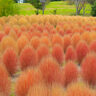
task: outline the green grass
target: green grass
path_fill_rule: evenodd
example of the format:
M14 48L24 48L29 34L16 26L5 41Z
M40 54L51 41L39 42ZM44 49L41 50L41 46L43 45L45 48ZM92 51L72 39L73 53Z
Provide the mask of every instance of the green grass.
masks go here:
M68 5L66 1L54 1L56 2L51 2L47 5L45 10L45 14L53 14L53 12L56 8L57 12L56 14L61 15L73 15L77 12L76 11L75 5ZM36 9L30 4L28 3L24 3L22 4L18 4L18 5L20 9L20 10L19 14L22 15L30 15L35 14ZM92 5L88 4L86 6L86 15L90 15L91 10L91 6ZM40 11L39 11L41 15L42 13L41 9ZM83 14L83 10L81 10L81 14Z

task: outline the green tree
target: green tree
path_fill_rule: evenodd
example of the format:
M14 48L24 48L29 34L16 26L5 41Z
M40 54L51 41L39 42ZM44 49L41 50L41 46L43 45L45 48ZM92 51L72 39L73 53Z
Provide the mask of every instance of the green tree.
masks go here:
M39 1L41 0L26 0L27 3L31 3L37 10L36 11L37 16L39 14L39 10L43 9L44 10L45 9L45 5L49 3L50 0L46 0L45 4L44 5Z
M26 2L30 3L37 9L36 14L38 15L39 14L39 10L42 9L42 3L41 5L40 0L26 0Z
M92 16L96 16L96 0L92 6L91 14Z
M13 0L17 3L18 3L18 0Z
M94 4L94 3L96 0L88 0L88 3L93 4Z
M0 0L0 16L5 16L18 14L19 11L17 10L19 10L17 5L15 4L14 0Z

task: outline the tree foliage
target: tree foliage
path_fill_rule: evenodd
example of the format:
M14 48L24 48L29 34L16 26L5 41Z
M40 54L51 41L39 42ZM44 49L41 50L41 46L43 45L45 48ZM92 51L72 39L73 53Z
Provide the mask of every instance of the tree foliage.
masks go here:
M92 16L96 16L96 0L92 6L92 11L91 12Z
M0 16L4 16L13 15L18 13L18 6L16 6L14 1L12 0L0 0Z

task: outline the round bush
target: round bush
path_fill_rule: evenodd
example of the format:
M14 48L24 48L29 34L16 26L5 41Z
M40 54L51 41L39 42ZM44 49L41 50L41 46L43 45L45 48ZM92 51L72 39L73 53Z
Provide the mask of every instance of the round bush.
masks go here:
M10 91L11 87L11 81L9 77L8 78L8 74L5 68L1 63L0 66L0 96L10 96L10 93L11 89Z
M28 93L29 89L35 85L36 84L42 83L43 81L42 76L40 71L37 70L39 69L29 69L25 71L21 74L16 83L16 91L15 89L16 93L16 96L26 96Z
M32 48L37 49L39 47L40 43L40 38L36 36L35 36L31 39L30 44L34 47Z
M86 41L87 44L90 44L91 40L90 32L84 32L83 34L82 32L81 39L85 41Z
M53 35L52 40L52 45L59 44L63 47L63 41L62 37L58 34L54 34L56 35Z
M66 61L71 61L69 60L74 61L76 60L76 54L75 49L71 46L69 46L66 51L65 58Z
M29 42L27 37L23 35L21 35L17 41L18 48L19 50L19 54L25 46L28 45Z
M80 41L77 46L76 48L76 52L78 63L81 63L85 56L88 54L89 50L87 43L84 41Z
M93 41L92 41L89 47L90 47L90 51L96 52L96 40L95 40Z
M39 62L46 56L50 54L48 46L47 46L43 44L41 45L37 48L38 62L39 60Z
M82 64L81 69L82 67L82 76L85 81L90 84L95 85L96 83L96 55L92 53L91 53L87 55L83 61Z
M1 32L0 33L0 43L1 41L6 35L5 33Z
M71 61L67 63L63 69L64 74L65 78L65 86L66 86L70 83L74 81L77 81L78 75L78 68L76 64L75 64Z
M81 39L81 37L79 33L74 33L72 37L72 44L75 48L76 47L78 43Z
M62 64L64 60L64 53L63 48L59 45L57 44L53 46L52 51L52 56L57 60L59 64Z
M61 81L60 72L60 67L58 63L51 57L47 56L49 57L44 58L40 63L40 66L39 67L43 76L44 79L47 84L52 84L54 82L58 82L58 84L60 79ZM61 83L61 82L60 81L60 83Z
M32 48L34 47L28 46L26 47L22 50L22 51L20 55L20 66L22 70L23 70L29 67L33 67L37 65L38 63L38 58L36 53L34 49Z
M44 36L46 37L43 36L40 40L40 43L43 44L47 45L49 48L51 45L51 43L48 37Z
M8 50L7 48L3 55L3 62L5 65L10 75L13 75L17 70L17 63L18 59L17 61L17 56L15 52L12 48L8 48Z
M65 52L70 44L71 46L71 37L69 35L65 35L63 39L63 46Z
M2 40L1 43L1 49L3 53L7 48L13 48L14 49L16 53L18 53L18 49L17 44L13 38L9 36L5 36Z

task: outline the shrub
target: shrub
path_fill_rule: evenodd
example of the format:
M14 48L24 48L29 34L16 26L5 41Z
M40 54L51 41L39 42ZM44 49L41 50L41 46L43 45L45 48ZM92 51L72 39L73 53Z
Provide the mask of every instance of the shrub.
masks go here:
M91 53L87 55L83 61L82 64L81 69L82 67L82 76L85 81L90 84L95 85L96 83L96 55L92 53Z
M43 45L40 45L37 49L38 61L40 62L45 56L49 55L50 51L49 53L49 49L46 45L42 44Z
M63 46L65 52L70 44L71 46L71 39L69 35L65 35L63 39L63 43L64 41Z
M4 27L4 31L7 36L11 30L11 29L10 25L5 25Z
M81 82L76 82L78 83L73 83L69 85L66 91L66 96L92 96L90 89L87 85Z
M84 32L83 34L82 32L81 39L85 41L86 41L87 44L90 44L91 40L90 32Z
M5 68L2 64L0 64L0 92L1 94L0 94L1 96L10 96L11 81L10 78L8 77L8 74ZM1 95L2 94L2 95Z
M14 49L16 53L18 53L18 49L17 44L13 38L9 36L5 36L2 40L1 43L1 49L3 53L7 48L13 48Z
M16 32L12 30L11 32L10 30L9 36L13 38L15 39L13 40L17 40L17 36Z
M90 51L96 52L96 40L95 40L91 42L90 47Z
M62 37L58 34L54 34L52 38L52 43L53 47L55 44L60 44L63 48L63 41Z
M96 38L96 32L91 32L90 37L91 35L91 42L95 40Z
M76 54L75 49L71 46L69 46L66 51L65 58L66 61L70 61L68 60L75 61L76 59Z
M51 43L48 37L44 36L46 37L43 36L40 40L40 43L43 44L47 45L49 48L51 45Z
M12 75L17 71L17 56L15 52L12 48L8 48L8 50L7 48L3 55L3 62L5 65L7 69L11 76Z
M65 96L64 91L64 89L61 85L57 84L52 84L51 92L51 96Z
M87 43L83 41L80 41L77 46L76 48L76 52L78 61L78 63L81 63L85 56L88 54L89 50Z
M52 52L52 56L57 60L59 64L62 64L64 60L64 55L63 48L59 45L57 44L53 46Z
M65 85L67 85L72 82L77 80L78 76L78 68L76 64L75 64L71 61L69 61L65 66L63 69L63 71L65 74L64 73L65 79Z
M29 42L27 37L23 35L20 37L19 38L17 41L18 48L19 52L20 53L25 46L28 45Z
M38 69L29 69L25 71L20 75L20 76L17 81L16 86L16 91L15 89L16 93L16 96L26 96L28 93L29 89L35 85L36 84L38 84L44 81L41 80L43 80L42 77L40 70L39 72Z
M0 33L0 43L2 39L6 36L5 33L1 32Z
M20 66L23 71L25 69L32 66L33 67L37 65L38 64L38 60L37 55L35 51L31 46L26 46L28 47L25 47L22 51L20 55Z
M40 66L39 67L43 76L44 80L47 84L53 84L51 83L56 82L60 83L59 80L60 78L61 80L60 73L60 68L58 63L51 57L47 57L45 58L40 62Z
M51 96L49 94L49 90L47 86L44 84L37 84L39 85L35 85L31 88L30 89L27 96Z
M36 36L35 36L31 39L30 44L34 47L32 48L37 49L39 47L40 43L40 38Z
M78 43L81 39L81 37L79 33L74 33L72 37L72 44L75 48L76 47Z
M13 0L0 0L0 10L1 8L0 12L0 16L5 16L18 14L19 13L18 8L17 4L16 6Z

